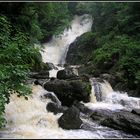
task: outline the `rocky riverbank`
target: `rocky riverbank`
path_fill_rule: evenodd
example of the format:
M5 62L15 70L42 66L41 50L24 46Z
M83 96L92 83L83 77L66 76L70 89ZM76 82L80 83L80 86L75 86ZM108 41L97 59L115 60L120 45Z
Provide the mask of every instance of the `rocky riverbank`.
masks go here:
M58 102L52 94L48 94L44 95L44 98L50 98L52 102L48 103L46 106L47 111L52 112L55 114L62 113L64 114L58 119L58 125L64 129L86 129L84 128L89 129L92 131L93 128L90 128L89 124L87 128L87 124L82 120L82 117L86 117L86 119L90 119L100 125L109 127L114 129L119 130L135 135L139 135L140 133L140 120L139 109L132 109L131 111L121 110L112 111L107 109L98 109L92 110L87 107L83 104L82 105L81 101L86 103L90 101L91 87L90 80L89 82L90 75L82 75L82 73L79 77L74 71L72 67L71 68L67 66L66 68L57 72L57 77L49 77L49 71L39 72L30 73L30 82L31 82L37 85L40 85L48 91L53 92L57 96L61 103L60 105ZM99 81L102 82L104 81L102 79L110 78L109 75L103 75L101 76ZM54 67L51 68L54 69Z

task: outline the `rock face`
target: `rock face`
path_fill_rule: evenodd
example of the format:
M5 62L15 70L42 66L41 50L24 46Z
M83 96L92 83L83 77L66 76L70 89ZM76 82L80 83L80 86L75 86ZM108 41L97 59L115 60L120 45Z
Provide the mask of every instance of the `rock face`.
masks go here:
M67 130L72 129L80 129L82 122L82 120L80 118L80 111L75 107L73 106L71 107L65 111L63 115L58 119L58 123L60 127L64 129L69 129Z
M128 132L134 134L140 135L140 118L139 116L127 111L122 110L115 112L114 112L110 110L103 110L99 109L101 110L94 110L92 116L91 114L91 118L95 121L96 121L100 124L106 126L116 129L126 131L124 132Z
M88 62L90 58L91 54L91 51L93 51L93 49L97 47L95 38L93 33L92 32L89 32L85 33L76 39L74 42L70 44L68 52L66 58L66 62L69 64L75 65L76 64L83 64Z
M91 86L89 82L84 82L81 80L63 80L56 79L49 81L44 84L44 88L48 91L54 92L60 101L61 101L62 105L71 106L75 100L80 101L88 102L90 98L91 88Z

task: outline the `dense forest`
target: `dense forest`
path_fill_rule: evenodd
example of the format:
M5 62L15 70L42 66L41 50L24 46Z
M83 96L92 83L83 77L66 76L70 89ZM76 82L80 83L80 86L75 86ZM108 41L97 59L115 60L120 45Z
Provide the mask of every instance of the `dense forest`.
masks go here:
M101 73L107 71L112 74L118 77L119 81L115 88L117 88L130 91L136 95L140 97L140 85L140 43L139 39L140 35L140 3L126 3L121 2L117 3L113 2L111 3L99 3L69 2L65 3L61 2L32 3L28 2L8 3L1 3L0 6L0 75L0 127L4 126L4 119L3 115L5 107L5 104L9 102L10 95L16 91L19 95L19 96L24 95L26 99L31 92L30 87L25 83L28 78L28 73L31 71L37 71L41 69L47 69L46 65L42 61L41 55L39 52L39 48L34 47L34 44L40 44L49 41L53 35L57 35L63 32L64 29L70 27L70 22L75 14L80 15L87 13L93 16L93 21L92 32L85 37L85 41L93 37L96 41L96 45L95 50L93 42L87 44L93 46L90 57L88 57L86 61L83 59L83 63L89 62L94 65L90 70L89 73L93 75L99 75L96 73Z

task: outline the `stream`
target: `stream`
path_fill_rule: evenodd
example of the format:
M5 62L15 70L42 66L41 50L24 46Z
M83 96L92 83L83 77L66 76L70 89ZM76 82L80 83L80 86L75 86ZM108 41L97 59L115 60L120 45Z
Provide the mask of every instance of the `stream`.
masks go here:
M3 138L37 138L44 139L42 138L51 139L91 139L98 138L96 139L103 138L135 138L136 136L124 132L119 130L115 130L111 128L99 125L88 118L80 117L84 122L90 125L90 128L85 129L71 130L65 130L59 127L57 120L62 114L61 112L55 115L51 112L46 111L46 104L52 101L48 99L41 98L47 91L42 87L40 85L36 85L32 84L32 92L31 96L29 96L28 100L25 100L24 97L17 97L16 94L12 94L10 98L10 103L6 104L5 117L7 122L6 127L0 130L0 137ZM54 36L50 42L43 44L44 49L40 51L42 55L43 62L49 62L54 64L58 69L56 70L54 69L49 71L51 77L56 77L57 71L64 69L63 65L65 64L65 60L69 46L75 39L84 33L90 31L93 23L92 17L86 14L85 15L79 16L76 15L71 23L71 28L64 30L63 34L59 36ZM81 102L87 107L92 110L97 109L106 109L114 111L121 109L130 110L134 107L136 108L140 108L140 98L130 97L125 93L113 90L110 84L105 80L104 83L100 83L100 88L102 96L99 102L95 94L95 89L93 79L92 77L90 80L92 87L92 92L90 96L90 102L86 103Z

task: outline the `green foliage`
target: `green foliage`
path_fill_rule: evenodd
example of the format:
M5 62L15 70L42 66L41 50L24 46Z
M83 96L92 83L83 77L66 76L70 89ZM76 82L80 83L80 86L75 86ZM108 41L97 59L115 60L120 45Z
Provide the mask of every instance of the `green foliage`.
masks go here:
M29 2L18 3L14 3L8 2L10 3L1 3L0 8L0 13L7 16L12 23L12 25L19 29L25 33L26 31L30 37L29 39L31 43L39 43L39 41L43 41L44 42L53 35L55 34L57 35L61 33L65 28L70 26L70 21L72 18L72 17L68 9L68 3L56 2L37 3ZM18 11L15 10L17 9Z
M27 3L25 2L21 3L17 2L15 3L9 2L7 3L1 3L0 8L0 63L0 120L0 127L2 127L4 123L4 119L3 115L5 108L5 103L9 102L10 95L14 92L18 93L18 96L25 96L26 99L31 91L30 86L26 85L26 81L28 77L28 73L31 69L31 71L47 70L48 68L42 61L42 57L39 51L40 48L34 47L34 43L40 43L40 41L46 41L46 39L51 37L52 35L61 33L64 29L70 25L71 15L68 9L68 3L63 3L59 2L53 3L54 2L44 3L31 3L33 2Z
M128 2L124 3L120 2L114 3L116 2L109 3L111 2L107 2L97 3L99 2L88 3L82 2L84 3L76 3L75 6L75 12L79 12L79 14L83 12L90 13L93 17L93 21L92 32L94 32L94 35L96 39L97 47L94 47L93 51L91 51L91 55L89 59L90 60L91 60L94 67L91 73L95 74L98 73L107 72L112 74L115 76L119 75L117 74L121 74L120 78L122 83L117 83L123 86L124 84L126 88L130 90L135 90L135 92L139 93L140 91L139 85L140 81L139 71L140 63L139 55L140 49L140 43L139 39L140 35L140 18L139 20L140 14L140 3L134 3L136 2L130 3ZM86 44L84 40L82 44Z
M36 42L38 41L33 39L35 39L42 40L50 37L55 34L57 35L61 33L65 28L69 26L70 20L70 14L68 10L68 3L50 2L48 3L26 3L25 6L21 12L22 12L22 16L19 17L21 20L22 23L24 20L24 25L22 26L26 26L28 22L29 23L26 30L30 35L30 39L32 39L32 42Z
M65 28L70 26L70 22L73 14L77 14L90 13L93 17L93 25L92 30L94 33L90 32L83 36L78 45L82 43L83 46L79 46L83 49L82 51L83 53L79 53L78 59L82 60L83 56L84 52L93 53L87 57L87 61L92 61L95 65L95 69L89 68L93 71L102 67L106 61L113 64L108 71L109 72L115 74L121 74L122 81L124 82L123 85L127 86L131 90L137 90L137 92L140 92L139 83L140 85L140 73L139 69L140 65L140 44L139 38L140 36L140 3L114 3L97 3L95 2L91 3L86 2L68 3L57 2L37 3L25 3L27 2L19 3L1 3L0 8L0 68L0 127L4 126L4 119L3 115L5 107L4 108L5 103L8 103L10 95L13 91L17 92L19 96L23 95L23 96L27 97L31 90L29 86L25 84L28 75L27 75L30 70L37 71L41 69L45 70L47 69L46 65L42 62L42 58L38 48L33 47L33 43L45 42L53 36L51 35L57 35L61 33ZM91 87L87 85L87 91L91 91ZM96 42L99 45L95 46ZM87 51L83 50L87 49ZM119 83L120 85L123 83Z
M97 65L96 66L101 68L105 61L106 63L110 62L113 64L111 68L111 71L114 73L123 71L124 73L123 78L127 80L125 81L127 85L130 89L134 89L138 88L139 84L138 84L140 81L139 76L140 58L139 59L140 51L140 41L138 41L125 35L122 36L115 36L114 39L108 41L103 44L101 48L97 49L93 54L93 63Z
M0 36L0 82L0 127L2 127L4 123L3 112L4 114L4 105L9 102L10 94L14 91L18 93L20 95L27 96L31 91L30 87L25 84L27 77L27 73L32 65L32 63L30 62L28 62L30 58L29 56L32 54L36 55L35 54L35 49L28 44L28 40L27 36L19 31L17 31L13 36L13 33L11 37L12 30L11 26L12 27L10 23L5 16L0 16L1 33Z

